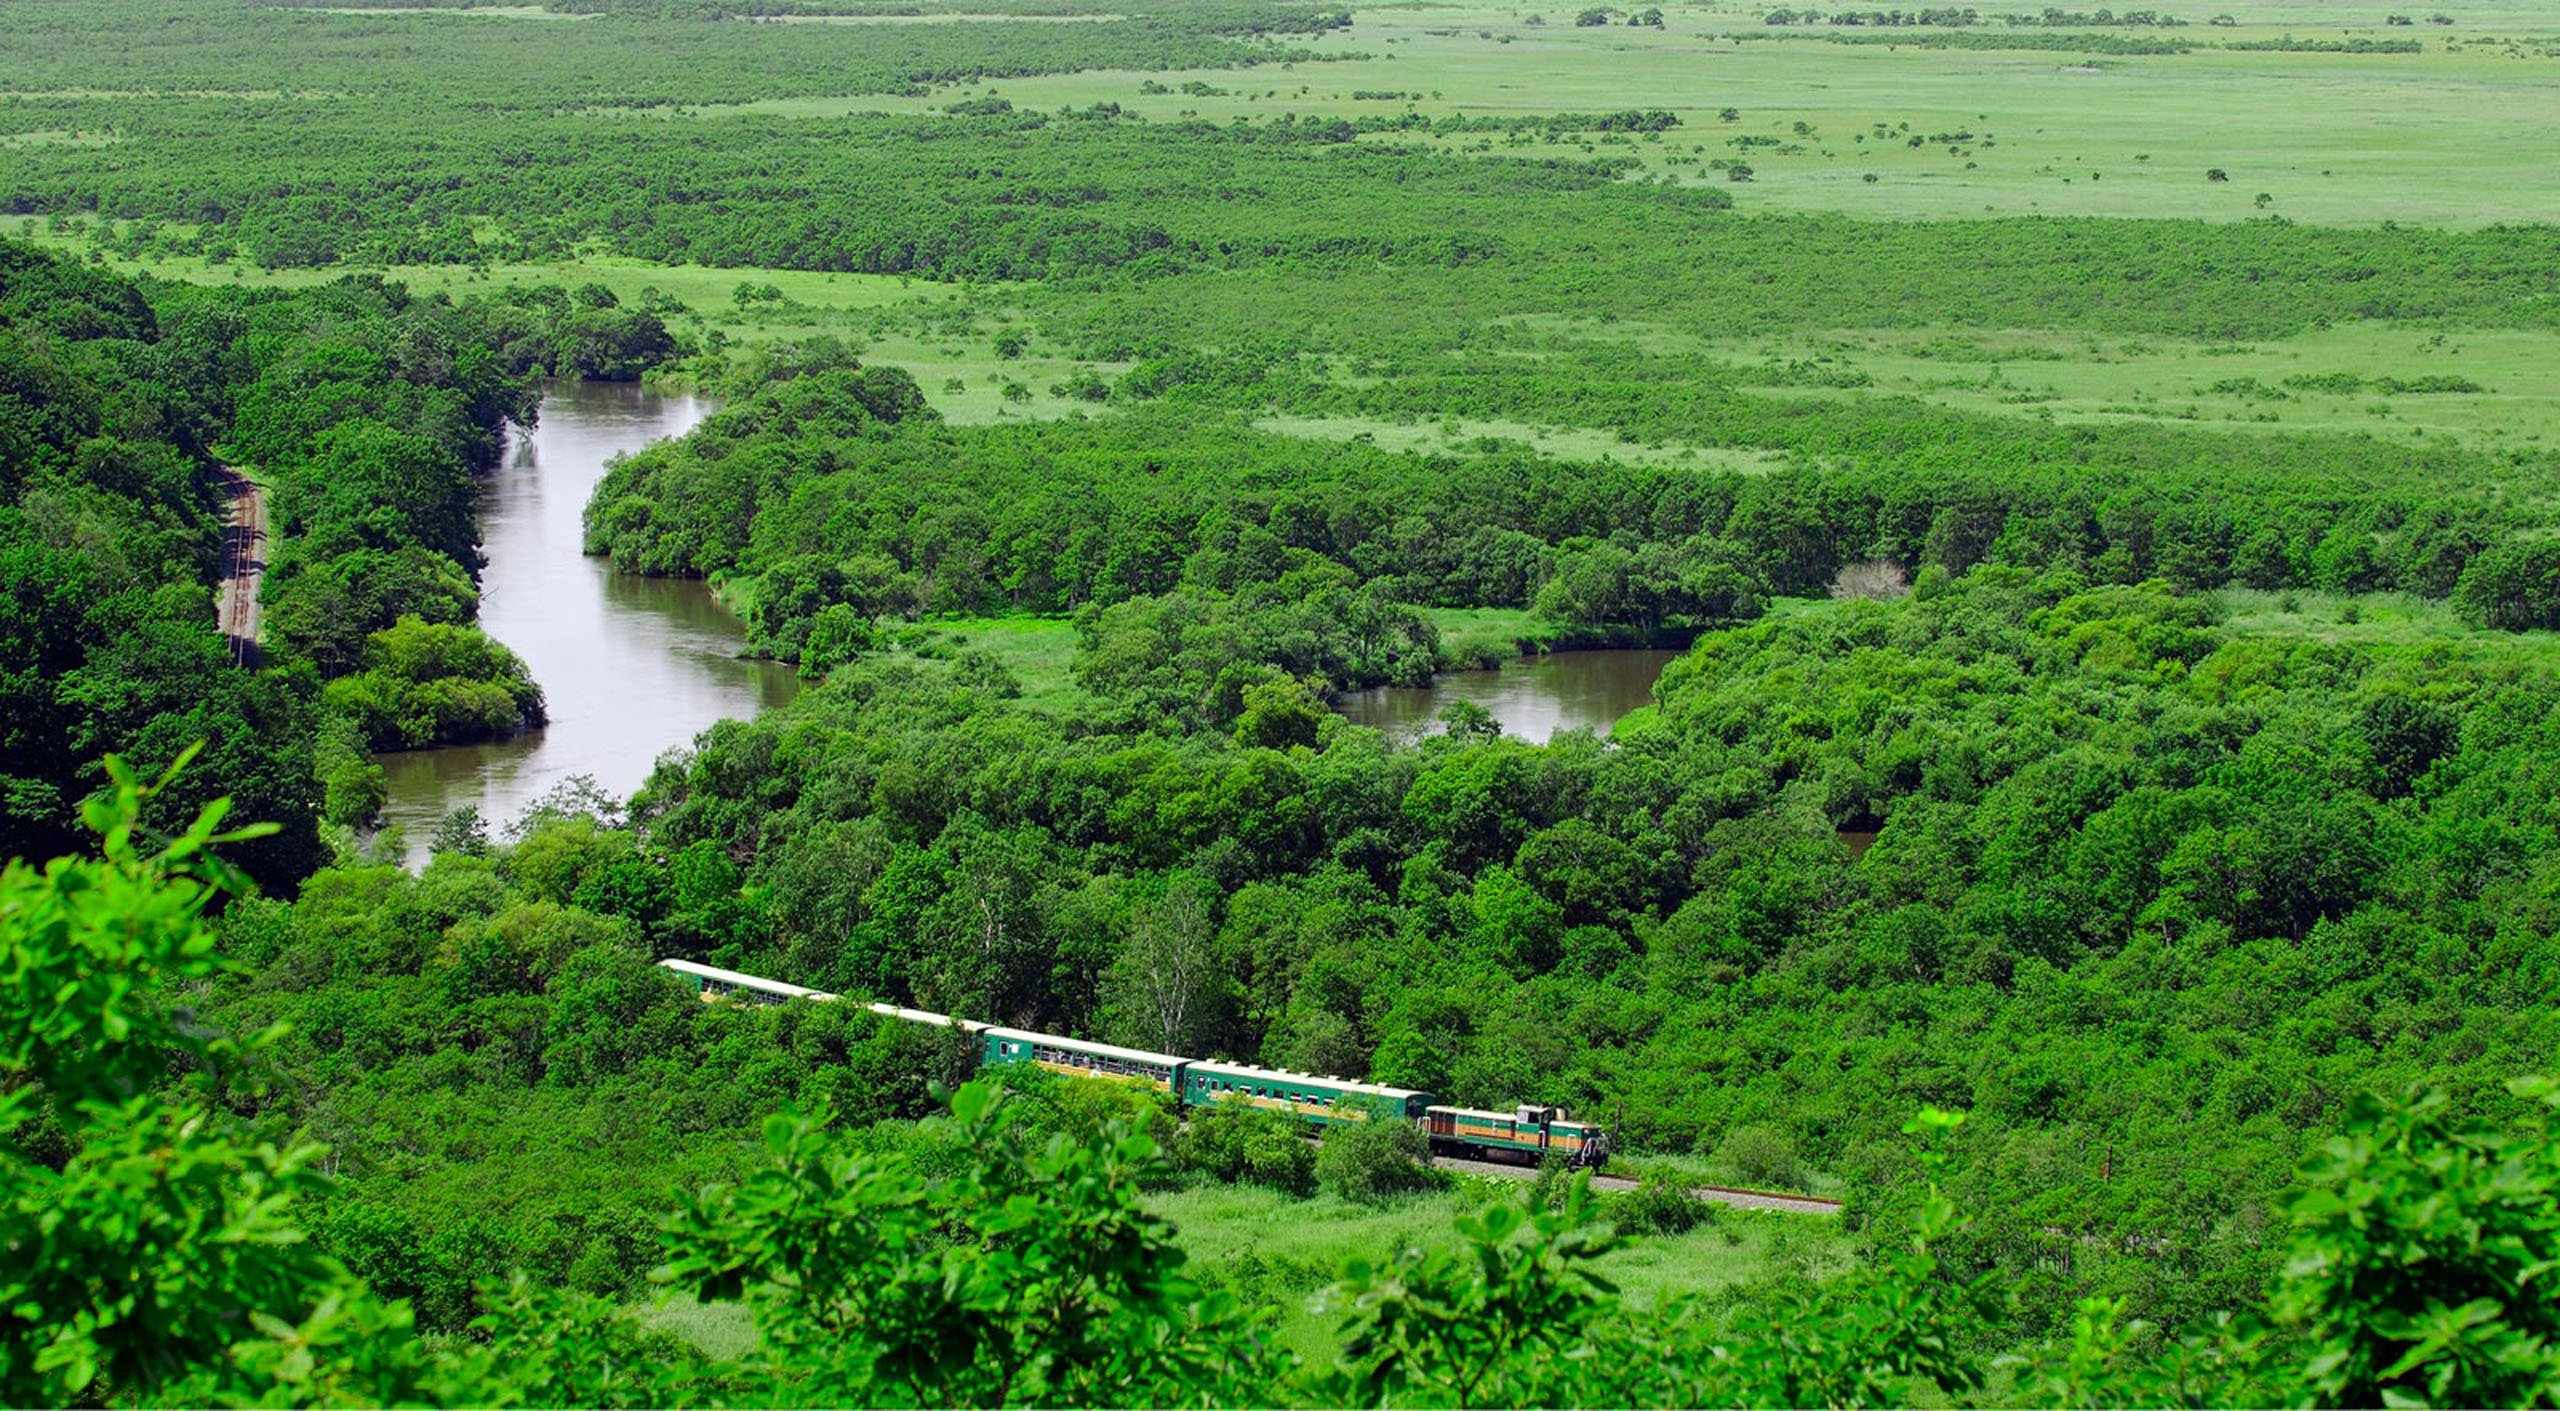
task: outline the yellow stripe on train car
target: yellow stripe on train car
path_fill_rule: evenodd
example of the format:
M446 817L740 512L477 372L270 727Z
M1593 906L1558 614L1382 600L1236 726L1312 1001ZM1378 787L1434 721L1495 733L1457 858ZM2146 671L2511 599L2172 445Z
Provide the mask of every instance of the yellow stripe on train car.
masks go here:
M1101 1069L1034 1059L1031 1065L1065 1076L1139 1083L1144 1085L1160 1087L1166 1085L1167 1079L1140 1074L1117 1073Z

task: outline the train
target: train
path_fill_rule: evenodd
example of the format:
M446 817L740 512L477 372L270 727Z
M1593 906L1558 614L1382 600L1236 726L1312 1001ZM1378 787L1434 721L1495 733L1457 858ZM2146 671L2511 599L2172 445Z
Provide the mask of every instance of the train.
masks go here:
M1534 1165L1554 1153L1575 1169L1603 1167L1612 1148L1608 1131L1598 1124L1573 1121L1562 1107L1525 1103L1504 1112L1439 1104L1433 1093L1326 1076L1186 1057L1001 1026L881 1002L865 1006L885 1018L963 1033L973 1039L981 1068L1024 1062L1067 1075L1118 1079L1163 1089L1180 1108L1235 1101L1278 1112L1319 1133L1330 1126L1386 1120L1418 1126L1435 1154ZM839 995L679 959L665 959L657 964L691 982L702 999L778 1004L796 999L842 1003Z

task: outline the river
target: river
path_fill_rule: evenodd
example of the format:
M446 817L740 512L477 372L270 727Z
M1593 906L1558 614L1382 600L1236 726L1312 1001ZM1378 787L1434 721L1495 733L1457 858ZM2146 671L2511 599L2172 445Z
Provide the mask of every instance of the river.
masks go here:
M1438 731L1437 712L1455 701L1469 701L1486 708L1507 735L1542 744L1560 731L1589 727L1603 733L1632 710L1652 703L1651 689L1666 665L1683 653L1677 650L1626 650L1570 651L1520 659L1498 671L1471 671L1442 674L1428 687L1381 687L1344 695L1338 706L1355 723L1380 729L1398 740L1412 740Z
M698 397L659 395L632 384L559 383L544 396L536 429L517 434L481 505L484 557L480 625L523 658L546 695L549 724L499 742L382 755L391 790L384 818L404 831L411 862L422 861L429 836L451 809L476 804L493 834L534 800L581 773L618 797L642 785L658 756L721 718L748 718L796 693L799 682L786 665L737 659L744 627L699 581L652 579L613 572L605 561L582 554L582 511L612 457L689 430L715 408Z

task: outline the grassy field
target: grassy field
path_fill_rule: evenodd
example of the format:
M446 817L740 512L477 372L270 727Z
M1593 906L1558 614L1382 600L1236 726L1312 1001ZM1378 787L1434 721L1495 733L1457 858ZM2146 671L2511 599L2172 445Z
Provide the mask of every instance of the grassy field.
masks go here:
M1149 1196L1147 1208L1173 1225L1194 1277L1230 1285L1243 1297L1282 1308L1280 1343L1314 1365L1328 1362L1338 1353L1337 1316L1320 1298L1349 1258L1384 1260L1403 1248L1439 1249L1456 1243L1453 1218L1515 1193L1516 1182L1474 1177L1452 1191L1425 1193L1371 1206L1322 1195L1302 1200L1253 1185L1208 1185ZM1677 1237L1639 1236L1597 1261L1596 1270L1623 1288L1635 1307L1779 1274L1818 1276L1846 1266L1854 1245L1835 1220L1722 1210L1710 1222ZM737 1358L754 1346L754 1323L740 1304L705 1305L681 1296L647 1302L637 1310L648 1326L675 1334L716 1356Z
M972 650L990 653L1021 681L1025 702L1053 709L1068 707L1089 697L1068 678L1077 640L1073 622L1057 618L1003 617L938 619L927 625L933 650L938 652Z
M1812 360L1867 374L1874 390L1902 393L1971 412L2045 414L2071 421L2177 421L2414 439L2447 435L2493 445L2547 445L2560 434L2560 336L2519 330L2433 331L2359 322L2288 338L2239 343L2206 343L2169 339L2115 340L2036 330L1838 330L1745 341L1700 340L1700 346L1740 362ZM2461 379L2479 390L2458 392L2393 390L2431 377Z
M1535 315L1511 320L1520 326L1661 352L1693 351L1744 366L1807 361L1867 377L1869 391L1908 395L1964 411L2091 422L2166 421L2292 432L2332 432L2417 440L2437 435L2520 449L2560 444L2560 335L2530 330L2437 330L2366 321L2243 343L2100 337L2058 330L1931 327L1806 330L1750 339L1625 321L1608 324ZM1036 333L1001 286L966 289L901 277L659 265L603 256L576 261L465 267L393 266L374 271L423 291L458 295L515 284L601 284L628 302L654 287L693 310L670 321L681 334L748 345L826 333L851 339L869 360L908 368L936 410L959 425L1109 413L1058 389L1083 374L1115 379L1128 364L1072 359L1035 336L1020 357L999 357L994 344L1008 330ZM1286 436L1370 442L1388 449L1463 455L1505 442L1566 459L1639 458L1756 474L1783 465L1783 457L1747 449L1660 442L1645 446L1607 430L1496 419L1263 416L1255 425ZM270 271L179 256L143 262L106 256L112 267L177 279L302 287L344 277L348 269ZM36 217L0 217L0 232L74 249L79 237L46 231ZM2479 389L2453 393L2391 390L2428 377L2458 377ZM742 284L779 288L784 304L739 306L732 294ZM1767 394L1801 398L1823 392L1790 387Z
M1528 424L1495 418L1389 419L1350 417L1273 416L1257 419L1255 426L1284 435L1320 439L1365 441L1390 450L1453 453L1481 451L1486 441L1513 443L1548 455L1574 459L1629 456L1631 443L1614 434L1585 428ZM1672 447L1673 457L1684 464L1762 474L1783 464L1783 457L1741 448Z
M1090 71L943 89L921 97L800 98L680 110L694 116L759 113L806 117L927 110L991 94L1034 109L1112 103L1151 119L1265 120L1280 115L1517 115L1662 107L1681 115L1683 127L1655 138L1525 145L1474 135L1441 139L1452 148L1534 156L1607 152L1640 158L1651 178L1732 186L1745 208L1835 211L1883 220L2038 214L2242 220L2273 215L2323 225L2425 224L2460 227L2560 219L2560 193L2544 177L2560 158L2560 57L2484 40L2560 33L2560 17L2546 7L2435 5L2453 26L2389 27L2387 6L2224 4L2241 25L2093 34L2166 34L2199 46L2193 53L2131 57L1831 43L1829 27L1770 29L1761 6L1666 6L1663 29L1574 26L1572 6L1547 11L1491 5L1360 6L1354 26L1313 46L1360 57L1284 70ZM2200 46L2284 39L2416 39L2426 50L2416 55L2230 51ZM1739 156L1739 137L1777 138L1748 152L1753 179L1739 187L1709 161Z
M1407 1247L1429 1249L1454 1244L1453 1217L1515 1192L1517 1182L1477 1177L1448 1192L1422 1194L1375 1206L1350 1203L1325 1194L1304 1201L1254 1186L1208 1186L1150 1197L1149 1208L1173 1223L1196 1273L1235 1284L1241 1292L1277 1303L1289 1310L1279 1332L1284 1344L1311 1361L1329 1360L1337 1350L1334 1317L1313 1300L1350 1257L1380 1261ZM1680 1236L1638 1238L1599 1261L1597 1270L1622 1286L1635 1306L1648 1306L1667 1296L1698 1293L1785 1270L1827 1271L1847 1263L1851 1243L1833 1220L1723 1211L1714 1221Z
M1156 121L1358 115L1509 116L1661 106L1680 116L1677 130L1550 143L1508 133L1429 139L1486 155L1637 158L1643 180L1715 183L1745 210L1830 210L1889 221L2008 214L2467 226L2559 219L2560 9L2487 0L2420 7L2453 23L2390 26L2395 6L2270 0L2226 5L2238 24L2087 33L2172 38L2193 52L2135 57L1835 43L1832 26L1769 27L1759 5L1667 5L1661 29L1572 24L1573 11L1456 4L1360 6L1351 29L1308 42L1351 57L1332 63L1176 71L1102 70L933 87L914 97L805 98L650 109L635 121L709 122L748 112L819 120L857 111L918 112L995 94L1029 109L1112 103ZM2101 423L2151 420L2415 439L2451 436L2514 449L2560 442L2560 335L2350 323L2245 345L2105 339L2047 329L1802 329L1764 338L1629 322L1575 329L1548 313L1523 324L1744 363L1815 361L1957 410ZM830 332L913 372L932 404L955 423L1099 413L1061 388L1082 375L1117 378L1126 364L1076 361L1040 339L1015 290L853 274L658 266L599 254L555 263L383 269L417 288L462 293L514 283L600 283L628 301L653 287L694 311L671 320L681 334L744 344ZM1638 446L1605 429L1485 418L1268 417L1262 425L1285 434L1456 454L1507 441L1568 459L1634 455L1751 471L1773 458L1666 439ZM268 272L174 256L142 264L117 265L195 281L304 284L337 277L342 269ZM2215 46L2280 38L2416 40L2419 54L2240 52ZM30 217L0 217L0 229L77 249L87 238ZM113 134L46 129L0 138L14 144L113 141ZM2408 393L2388 383L2457 376L2478 391ZM1020 357L998 358L993 343L1009 327L1036 334ZM740 283L774 288L782 302L746 307L732 298ZM2054 33L1986 24L1961 33L1977 38ZM1749 183L1728 180L1732 160L1752 167Z
M2466 625L2444 602L2395 593L2350 595L2309 592L2272 592L2229 587L2216 594L2226 627L2239 635L2305 636L2325 641L2357 643L2439 644L2452 651L2496 656L2543 673L2560 670L2560 633L2539 631L2513 632Z
M1115 377L1125 364L1079 362L1034 344L1020 358L999 358L993 343L1008 324L1002 311L982 320L959 313L965 332L943 332L957 311L992 305L1000 311L1007 292L1000 286L968 289L906 277L748 267L726 268L656 264L601 254L565 261L493 264L480 268L446 265L341 266L275 270L184 255L138 260L104 252L102 262L122 272L193 282L300 288L330 283L353 273L380 274L417 290L460 298L513 285L601 285L629 304L651 289L681 301L691 312L670 317L670 328L699 342L715 332L730 344L749 345L821 335L849 338L873 361L905 367L945 418L964 425L1025 418L1050 418L1089 412L1092 404L1051 390L1084 371ZM0 234L72 251L89 248L82 233L51 230L38 216L0 216ZM734 293L742 285L779 290L782 301L740 304ZM1023 389L1019 400L1005 396L1008 383Z

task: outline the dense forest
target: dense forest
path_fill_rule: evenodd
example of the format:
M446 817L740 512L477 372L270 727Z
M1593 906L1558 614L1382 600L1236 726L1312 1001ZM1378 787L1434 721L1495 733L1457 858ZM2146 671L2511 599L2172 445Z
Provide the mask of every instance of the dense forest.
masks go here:
M0 242L0 524L7 552L7 799L0 836L17 856L56 852L76 839L79 800L102 781L98 760L112 748L156 769L192 742L208 742L206 762L168 797L168 808L192 809L216 790L287 831L246 846L249 870L268 884L291 884L328 858L316 825L364 823L379 805L379 773L364 748L498 735L542 718L541 693L513 656L475 630L478 477L496 463L506 425L535 416L534 376L557 370L626 375L674 347L653 316L550 292L463 306L361 276L298 295L130 283L15 243ZM264 648L275 670L241 673L216 628L213 597L225 507L218 467L241 467L258 483L282 546L266 569Z
M795 656L810 616L843 605L869 619L926 612L1065 612L1191 585L1223 594L1310 567L1426 605L1544 607L1579 634L1649 639L1668 627L1755 616L1772 595L1819 595L1849 567L1876 560L1959 575L1978 564L2071 569L2103 582L2454 594L2481 551L2540 531L2545 511L2513 500L2512 466L2472 450L2145 428L2109 432L1946 414L1900 399L1810 404L1736 395L1737 370L1624 354L1504 370L1410 368L1369 388L1345 390L1260 369L1141 362L1107 393L1133 414L1090 421L946 429L896 369L838 370L811 356L682 440L652 448L615 469L589 508L589 547L633 572L754 577L759 631L780 655ZM1424 406L1487 416L1555 406L1601 382L1625 400L1594 419L1790 454L1791 469L1751 474L1642 464L1576 464L1515 447L1466 456L1390 454L1354 442L1311 445L1213 415L1266 397L1294 410L1384 413ZM2463 598L2511 625L2560 623L2560 599L2498 554Z
M15 962L4 1052L24 1083L0 1096L9 1131L0 1207L13 1241L0 1384L24 1405L96 1399L313 1404L1272 1404L1861 1404L1987 1388L2043 1403L2533 1403L2552 1387L2550 1305L2531 1290L2550 1265L2560 1162L2547 1121L2502 1135L2468 1126L2440 1095L2356 1107L2304 1178L2265 1304L2162 1349L2125 1296L2084 1296L2058 1335L2016 1340L2051 1275L2005 1283L1948 1181L1987 1160L1960 1116L1928 1106L1901 1129L1907 1180L1876 1204L1895 1234L1871 1263L1819 1284L1783 1277L1710 1301L1633 1306L1592 1266L1625 1237L1702 1219L1680 1196L1596 1203L1583 1176L1501 1193L1456 1222L1454 1246L1351 1262L1328 1294L1342 1310L1339 1361L1311 1365L1270 1338L1277 1311L1194 1274L1141 1192L1184 1179L1304 1182L1307 1147L1250 1108L1196 1113L1179 1134L1133 1090L1017 1069L954 1090L947 1115L915 1125L912 1074L943 1064L917 1031L848 1008L706 1008L648 964L629 923L533 896L577 871L557 864L611 835L566 814L493 859L456 846L420 879L351 876L245 925L283 951L218 958L203 912L237 883L211 850L249 838L214 810L147 852L130 831L156 789L119 762L87 820L102 831L103 858L0 869L0 904ZM656 1261L653 1279L752 1318L748 1352L716 1357L616 1306L635 1266ZM325 1172L320 1146L271 1138L303 1119L268 1100L331 1068L354 1069L334 1118L396 1158L394 1170ZM1314 1165L1327 1185L1380 1200L1415 1171L1384 1126L1332 1140ZM300 1040L276 1026L226 1039L166 1002L211 980L243 992L229 1017L319 1002ZM677 1172L731 1175L648 1216L594 1197ZM789 1097L752 1144L703 1139ZM415 954L418 922L455 917L437 953ZM2560 1102L2547 1079L2511 1085L2526 1108ZM457 1147L380 1130L400 1112ZM2007 1344L2032 1352L2024 1379L1987 1353ZM2450 1299L2462 1299L2459 1341L2434 1331ZM2056 1232L2067 1251L2133 1248ZM501 1171L513 1210L489 1209Z
M2549 55L2461 13L2293 27L2290 13L1376 9L1262 0L549 0L543 4L21 0L0 79L0 1273L0 1402L29 1405L2560 1405L2560 662L2559 225L2470 216L2391 189L2392 141L2338 157L2250 106L2273 84L2342 125L2461 91L2488 187ZM543 484L598 581L691 592L718 652L778 662L795 696L633 760L636 791L436 747L537 741L568 682L502 640L492 508L575 378L694 398L679 433ZM1605 1172L1454 1168L1407 1122L1333 1126L1015 1063L859 1000L1162 1053L1417 1089L1471 1108L1559 1105L1614 1139ZM1667 660L1641 707L1549 735L1462 699L1413 731L1357 724L1353 694L1634 646ZM542 777L530 809L394 826L393 771L418 763ZM664 960L764 975L855 1001L709 1002ZM2287 213L2314 169L2373 208L2326 224ZM2127 215L2094 196L2171 170L2185 195ZM249 508L267 524L252 588L234 580Z

